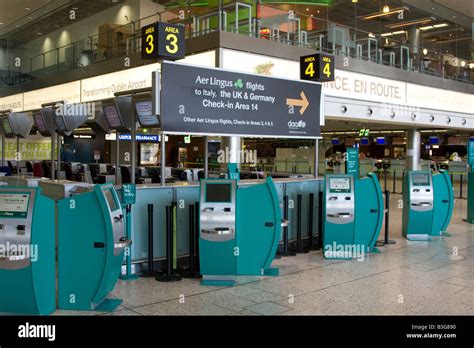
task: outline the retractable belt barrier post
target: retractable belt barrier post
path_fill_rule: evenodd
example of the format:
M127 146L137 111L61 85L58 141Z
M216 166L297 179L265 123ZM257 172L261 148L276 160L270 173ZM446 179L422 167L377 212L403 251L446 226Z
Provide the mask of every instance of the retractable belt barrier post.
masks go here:
M314 245L313 234L313 223L314 199L314 193L309 193L308 200L308 249L310 250L314 250L316 249Z
M153 215L154 205L152 204L148 204L147 206L148 220L148 270L141 275L144 277L150 277L154 276L154 269L153 240Z
M298 193L297 198L297 231L296 252L299 253L306 253L310 252L306 249L303 249L302 242L302 195Z
M389 239L390 218L389 220L390 213L389 208L390 210L390 191L386 190L385 193L385 211L384 209L385 217L385 230L384 232L385 236L384 240L377 241L377 246L396 244L396 242L392 240Z
M174 219L173 215L174 207L172 206L166 206L166 267L165 271L157 272L155 278L157 281L166 282L177 281L181 280L181 276L180 276L174 272L173 263L173 239Z
M190 204L189 207L189 268L185 270L182 274L183 277L188 278L197 278L201 276L196 271L196 245L197 245L196 241L198 237L196 234L196 226L195 205Z
M284 226L283 229L283 251L280 256L294 256L297 254L288 250L289 239L288 232L288 226ZM288 219L288 197L286 194L283 198L284 210L283 212L284 218L283 218L286 222Z

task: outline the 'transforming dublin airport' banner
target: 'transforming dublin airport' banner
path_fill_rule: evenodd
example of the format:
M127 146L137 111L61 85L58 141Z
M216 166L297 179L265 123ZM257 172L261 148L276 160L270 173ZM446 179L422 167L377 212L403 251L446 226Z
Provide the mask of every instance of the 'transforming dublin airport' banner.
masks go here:
M233 135L288 138L315 138L320 136L321 93L322 87L319 83L283 79L214 69L204 68L168 62L163 62L161 73L161 126L164 133L210 135Z

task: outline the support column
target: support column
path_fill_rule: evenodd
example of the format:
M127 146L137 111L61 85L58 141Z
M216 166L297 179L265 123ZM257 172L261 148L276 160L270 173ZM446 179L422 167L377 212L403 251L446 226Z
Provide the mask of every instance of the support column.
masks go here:
M406 170L420 170L421 168L420 162L421 142L421 136L420 132L416 129L412 129L407 131L406 164Z
M208 164L209 158L208 137L207 136L204 136L204 178L207 179L208 179L209 168Z
M226 156L225 160L226 163L223 163L223 167L225 167L221 169L227 170L227 164L230 163L236 163L239 170L241 169L240 160L240 151L242 147L242 141L241 137L232 136L234 137L221 137L221 150L225 151Z

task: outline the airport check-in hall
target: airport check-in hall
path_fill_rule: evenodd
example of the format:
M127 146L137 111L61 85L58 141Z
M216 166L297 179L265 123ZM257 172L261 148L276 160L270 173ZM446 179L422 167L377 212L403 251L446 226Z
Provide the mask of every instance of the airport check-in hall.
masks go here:
M0 314L7 316L29 315L234 316L339 315L474 316L474 8L470 2L437 0L216 1L127 0L91 1L0 1Z

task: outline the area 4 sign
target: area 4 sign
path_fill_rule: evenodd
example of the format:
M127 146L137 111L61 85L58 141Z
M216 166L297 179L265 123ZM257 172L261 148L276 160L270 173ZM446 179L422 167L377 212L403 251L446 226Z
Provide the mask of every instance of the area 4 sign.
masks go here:
M334 56L321 53L317 53L319 54L314 54L300 57L300 78L303 80L323 82L332 81L334 80L335 62Z
M142 43L141 55L142 59L154 59L161 58L169 60L175 60L185 58L185 38L184 27L180 25L158 22L142 28L142 34L141 45Z

